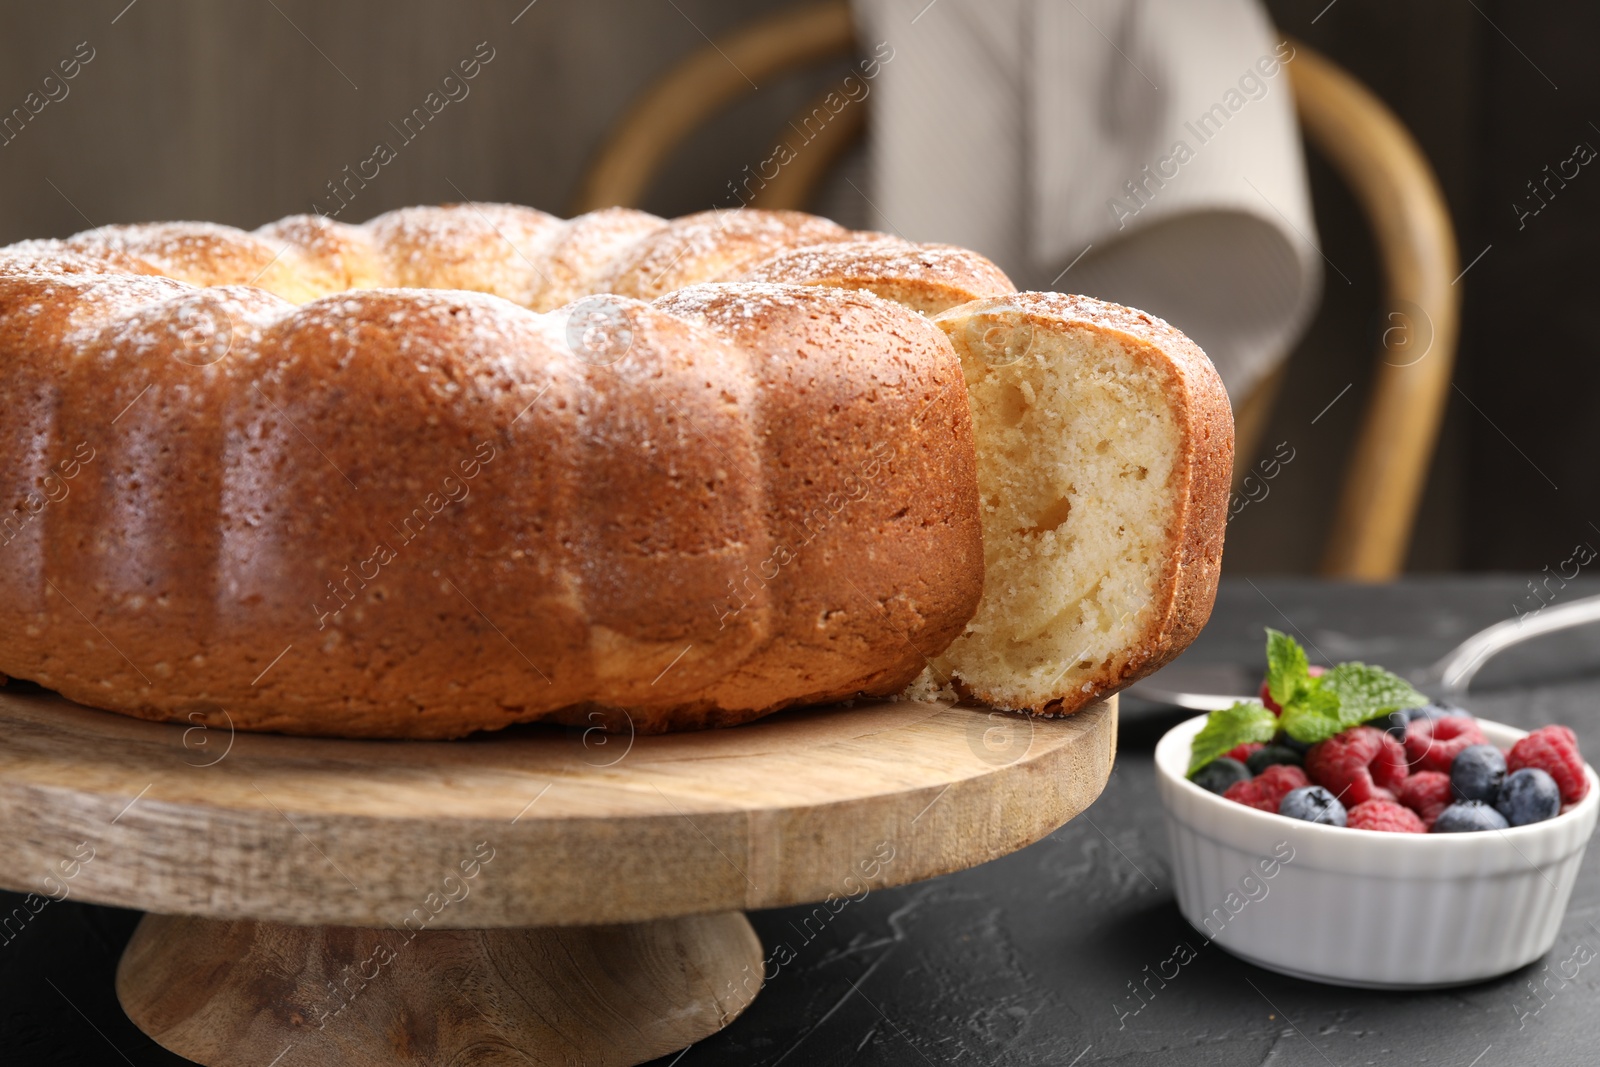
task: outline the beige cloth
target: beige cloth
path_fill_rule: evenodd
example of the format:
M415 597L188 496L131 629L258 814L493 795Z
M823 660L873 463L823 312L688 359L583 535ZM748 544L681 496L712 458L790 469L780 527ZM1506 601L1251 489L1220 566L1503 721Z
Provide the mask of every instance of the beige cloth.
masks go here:
M1321 267L1285 60L1294 55L1254 0L933 0L853 0L862 40L869 48L886 41L895 51L875 81L868 186L876 225L911 239L950 242L980 250L1001 265L1021 287L1079 292L1136 306L1166 318L1200 343L1216 364L1236 404L1288 352L1316 304Z

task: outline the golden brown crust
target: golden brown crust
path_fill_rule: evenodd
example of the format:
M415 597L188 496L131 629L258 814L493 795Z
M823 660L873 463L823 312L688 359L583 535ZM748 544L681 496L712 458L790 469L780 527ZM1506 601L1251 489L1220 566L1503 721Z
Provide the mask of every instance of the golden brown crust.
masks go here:
M766 477L771 543L750 561L722 605L737 617L747 600L769 613L769 641L786 654L753 659L714 685L707 697L736 707L749 704L765 691L801 691L790 703L826 703L859 694L897 694L956 636L975 610L982 590L982 540L978 520L975 452L960 363L942 332L910 310L863 292L772 284L738 283L692 286L658 300L655 306L710 327L753 355L760 425L768 445ZM737 721L723 714L716 724Z
M971 560L979 560L969 424L949 343L914 314L866 295L793 286L730 293L771 327L750 332L718 320L713 298L693 314L616 298L576 306L599 322L532 313L492 296L456 291L381 290L340 293L296 307L256 287L205 287L124 272L154 256L199 275L196 235L167 229L0 255L0 408L15 414L0 431L0 470L13 515L0 545L0 668L86 703L138 716L316 735L441 738L538 718L583 723L596 708L631 708L639 731L741 722L792 703L893 689L959 628L975 603ZM825 518L762 590L750 583L802 514ZM279 226L297 256L356 228ZM228 278L260 266L259 245L213 266ZM863 484L881 492L836 508L838 494ZM849 602L827 576L849 575Z
M361 227L387 261L389 286L468 290L495 294L527 308L543 280L539 266L545 246L554 241L566 226L563 220L526 206L493 203L462 203L397 209L374 218Z
M956 246L908 242L880 235L867 235L865 239L786 250L762 263L745 275L745 280L863 289L929 316L970 301L1015 292L1015 286L999 267L980 254Z
M331 291L393 287L441 288L491 292L538 311L552 310L579 297L604 290L603 279L612 260L668 224L664 219L633 209L608 208L563 221L531 208L504 204L455 204L399 209L354 226L316 215L290 216L260 228L251 234L322 268L336 279Z
M755 265L784 249L850 239L851 232L828 220L799 212L738 209L702 212L678 218L628 250L614 262L604 282L604 291L650 300L689 285L737 279Z
M588 213L568 221L562 231L545 250L541 261L540 278L529 306L540 311L552 310L585 295L604 291L612 261L668 225L667 221L651 214L627 208L614 207Z
M1209 619L1220 575L1233 456L1233 420L1229 399L1212 362L1196 344L1165 321L1138 310L1084 296L1047 292L1025 292L961 307L950 314L966 316L981 314L989 307L1018 309L1041 328L1085 328L1115 340L1166 379L1166 394L1182 436L1171 477L1176 497L1167 532L1166 566L1156 581L1150 598L1158 607L1148 629L1086 683L1076 678L1072 689L1028 710L1049 715L1069 714L1120 690L1165 665L1187 648Z
M131 258L147 264L166 276L201 286L254 285L298 303L339 290L337 277L316 262L305 260L283 245L229 227L206 223L179 222L153 224L111 225L80 233L61 243L64 250L103 259L110 265Z
M281 250L288 246L301 258L321 264L334 279L334 291L384 287L394 284L388 262L371 237L367 227L350 225L318 215L289 216L260 228L254 233Z
M62 275L104 274L109 269L119 274L162 275L161 270L142 259L119 249L109 249L88 253L69 250L63 242L56 240L31 240L17 243L0 249L0 271L9 276L25 274Z

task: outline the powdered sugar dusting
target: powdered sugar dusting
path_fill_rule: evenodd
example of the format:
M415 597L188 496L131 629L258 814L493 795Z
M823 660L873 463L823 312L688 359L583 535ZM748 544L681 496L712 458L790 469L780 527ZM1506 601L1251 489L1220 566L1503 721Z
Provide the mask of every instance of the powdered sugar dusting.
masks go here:
M588 293L603 292L613 261L620 255L624 255L644 238L666 227L668 221L644 212L618 207L591 212L569 221L560 235L548 248L543 271L543 285L537 288L531 306L538 310L552 310Z
M540 265L548 247L563 232L563 221L535 209L506 204L470 203L430 207L412 207L386 213L366 223L364 228L389 261L391 285L428 288L465 289L489 292L528 307L545 277Z
M828 220L798 212L736 209L724 211L706 211L677 219L617 259L606 282L611 291L650 299L690 284L736 278L756 263L783 249L850 239L851 232Z
M994 263L974 252L956 246L914 243L879 235L860 240L784 250L747 272L746 279L869 290L930 315L971 300L1016 291L1012 282Z
M400 358L423 360L445 335L497 374L523 369L533 348L600 366L608 361L573 347L570 302L587 294L633 289L643 295L675 294L658 305L664 310L725 328L752 323L774 308L836 309L874 297L841 289L797 291L791 281L825 284L836 273L956 283L978 276L1009 286L997 268L972 252L845 230L831 221L797 212L745 209L703 212L669 222L643 212L615 207L563 221L535 209L508 204L465 203L394 210L357 226L313 215L290 216L250 233L222 225L192 222L106 226L60 241L28 241L0 250L0 276L23 288L25 313L37 321L59 307L61 338L71 347L115 345L119 350L152 353L181 342L208 359L221 346L248 364L265 334L312 330L348 353L358 342L357 324L381 308ZM641 312L631 299L616 296L613 312L623 334ZM729 282L765 260L759 281ZM719 282L684 290L685 283Z
M950 245L908 242L887 236L784 251L758 266L747 275L750 279L801 283L851 276L881 279L914 277L953 283L969 284L975 278L1002 285L1008 290L1015 288L1001 270L985 257L964 248Z

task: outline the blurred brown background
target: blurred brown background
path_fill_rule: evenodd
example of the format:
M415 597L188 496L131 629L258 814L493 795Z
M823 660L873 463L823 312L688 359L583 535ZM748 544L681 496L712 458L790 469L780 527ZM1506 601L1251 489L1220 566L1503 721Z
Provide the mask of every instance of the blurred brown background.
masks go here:
M326 186L368 156L456 65L487 43L493 58L355 198L340 218L355 222L394 207L467 198L518 202L565 214L599 142L639 92L677 60L721 33L791 0L483 0L461 3L283 0L220 4L194 0L97 0L80 4L11 6L0 34L0 113L9 113L75 53L94 56L26 125L13 124L0 139L0 242L73 233L99 223L199 218L248 227L333 202ZM1536 216L1519 220L1511 205L1582 140L1600 148L1600 74L1591 53L1600 36L1600 10L1568 0L1531 9L1507 1L1275 1L1267 4L1278 25L1336 60L1376 90L1410 127L1437 170L1454 214L1463 266L1484 253L1462 279L1465 315L1455 390L1410 556L1410 570L1554 568L1582 540L1599 546L1600 371L1592 318L1600 270L1589 250L1600 219L1600 177L1583 170ZM1297 458L1230 527L1226 563L1232 573L1313 572L1363 398L1378 324L1379 287L1373 250L1354 200L1314 154L1310 169L1323 251L1331 263L1320 311L1292 360L1265 450L1288 441ZM668 216L734 202L726 182L766 154L787 117L842 70L823 69L759 87L685 144L643 206ZM856 194L836 179L813 206L848 223L858 221Z

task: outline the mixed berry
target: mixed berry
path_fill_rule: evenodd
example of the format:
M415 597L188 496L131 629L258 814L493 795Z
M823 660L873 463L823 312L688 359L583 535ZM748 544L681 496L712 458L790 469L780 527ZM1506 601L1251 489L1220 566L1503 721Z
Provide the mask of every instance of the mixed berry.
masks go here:
M1260 702L1248 701L1214 713L1194 740L1188 777L1196 784L1240 804L1292 818L1335 826L1394 833L1443 833L1506 829L1551 819L1584 797L1589 785L1574 733L1565 726L1548 726L1530 733L1505 752L1489 743L1478 722L1465 710L1429 701L1400 678L1378 668L1352 662L1329 669L1310 667L1299 644L1279 632L1268 630L1268 680L1263 683Z
M1574 736L1567 727L1552 726L1533 732L1506 753L1476 738L1483 736L1476 722L1458 709L1431 706L1424 710L1449 716L1412 721L1452 721L1466 725L1431 745L1401 746L1388 731L1360 725L1310 746L1302 757L1294 749L1274 743L1255 747L1242 761L1235 755L1218 758L1195 774L1192 781L1232 801L1293 818L1358 829L1404 833L1449 832L1501 829L1550 819L1585 795L1587 784Z

